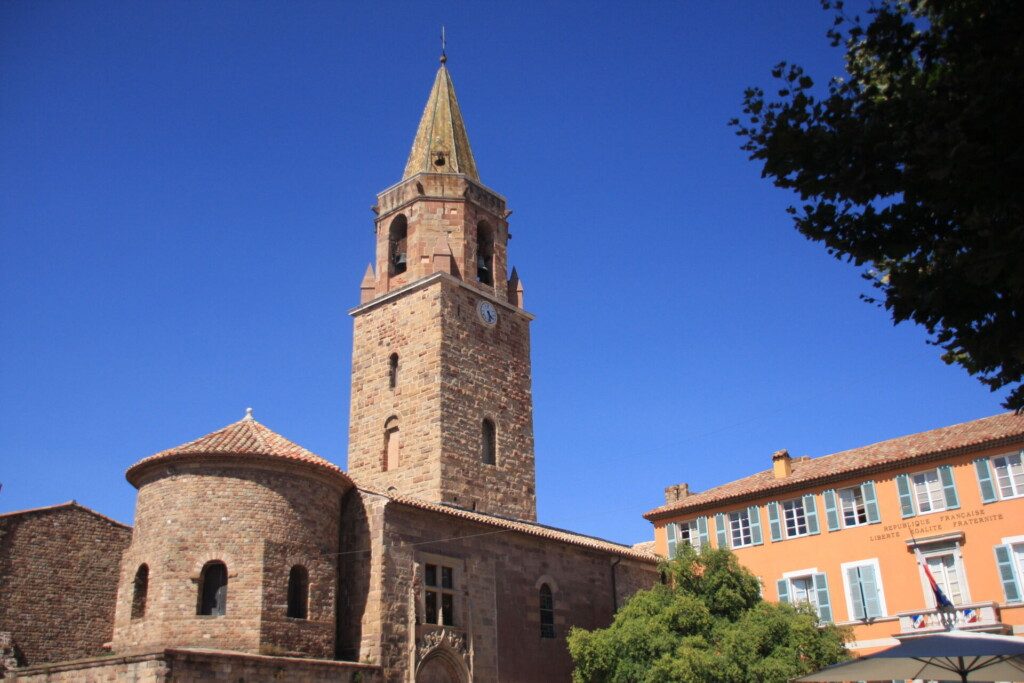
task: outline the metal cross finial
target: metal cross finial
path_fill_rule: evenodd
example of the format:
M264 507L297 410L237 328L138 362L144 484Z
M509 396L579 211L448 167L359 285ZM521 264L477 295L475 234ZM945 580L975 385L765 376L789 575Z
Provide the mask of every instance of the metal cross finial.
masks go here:
M441 64L445 64L447 60L446 51L446 41L445 28L442 24L441 31L441 55L440 60Z

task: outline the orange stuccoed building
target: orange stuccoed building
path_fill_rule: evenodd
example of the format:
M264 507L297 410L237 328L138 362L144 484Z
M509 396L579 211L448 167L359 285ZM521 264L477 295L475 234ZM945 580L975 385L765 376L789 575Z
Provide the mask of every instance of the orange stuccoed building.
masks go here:
M772 454L772 468L700 493L691 493L685 483L666 488L666 504L643 515L655 525L655 547L660 554L673 556L681 545L729 547L761 581L765 599L812 604L822 620L852 627L853 639L847 646L862 654L897 644L897 638L934 632L955 623L958 628L1003 633L1024 633L1024 417L1009 413L886 441L821 457L791 457L785 449ZM953 607L938 610L925 565Z

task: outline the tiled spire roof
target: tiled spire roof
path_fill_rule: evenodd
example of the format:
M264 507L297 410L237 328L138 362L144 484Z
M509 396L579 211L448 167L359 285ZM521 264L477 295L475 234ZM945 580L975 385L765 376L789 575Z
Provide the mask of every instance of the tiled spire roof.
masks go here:
M242 457L256 460L279 459L290 461L301 467L311 466L342 480L346 485L351 485L349 478L339 467L276 433L253 419L250 408L243 419L193 441L159 452L136 463L127 470L126 477L131 484L138 486L139 474L153 464L181 460L192 460L223 457Z
M462 174L476 181L480 181L450 74L442 59L416 134L403 176L403 180L422 172Z

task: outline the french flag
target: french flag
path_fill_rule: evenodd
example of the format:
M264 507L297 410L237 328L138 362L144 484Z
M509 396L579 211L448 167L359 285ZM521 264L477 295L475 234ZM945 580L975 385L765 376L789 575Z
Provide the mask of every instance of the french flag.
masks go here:
M938 585L919 549L915 546L914 550L916 558L923 570L933 592L937 607L941 609L945 608L949 609L953 608L953 604Z

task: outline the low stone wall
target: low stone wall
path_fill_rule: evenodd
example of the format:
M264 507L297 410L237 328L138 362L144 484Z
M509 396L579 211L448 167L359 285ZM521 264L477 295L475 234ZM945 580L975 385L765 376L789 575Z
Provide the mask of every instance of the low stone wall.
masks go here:
M127 656L109 656L54 664L33 666L7 672L8 679L36 683L123 683L195 683L206 682L255 683L272 680L276 683L382 683L380 667L350 662L255 655L225 651L190 649L167 649L160 651Z

